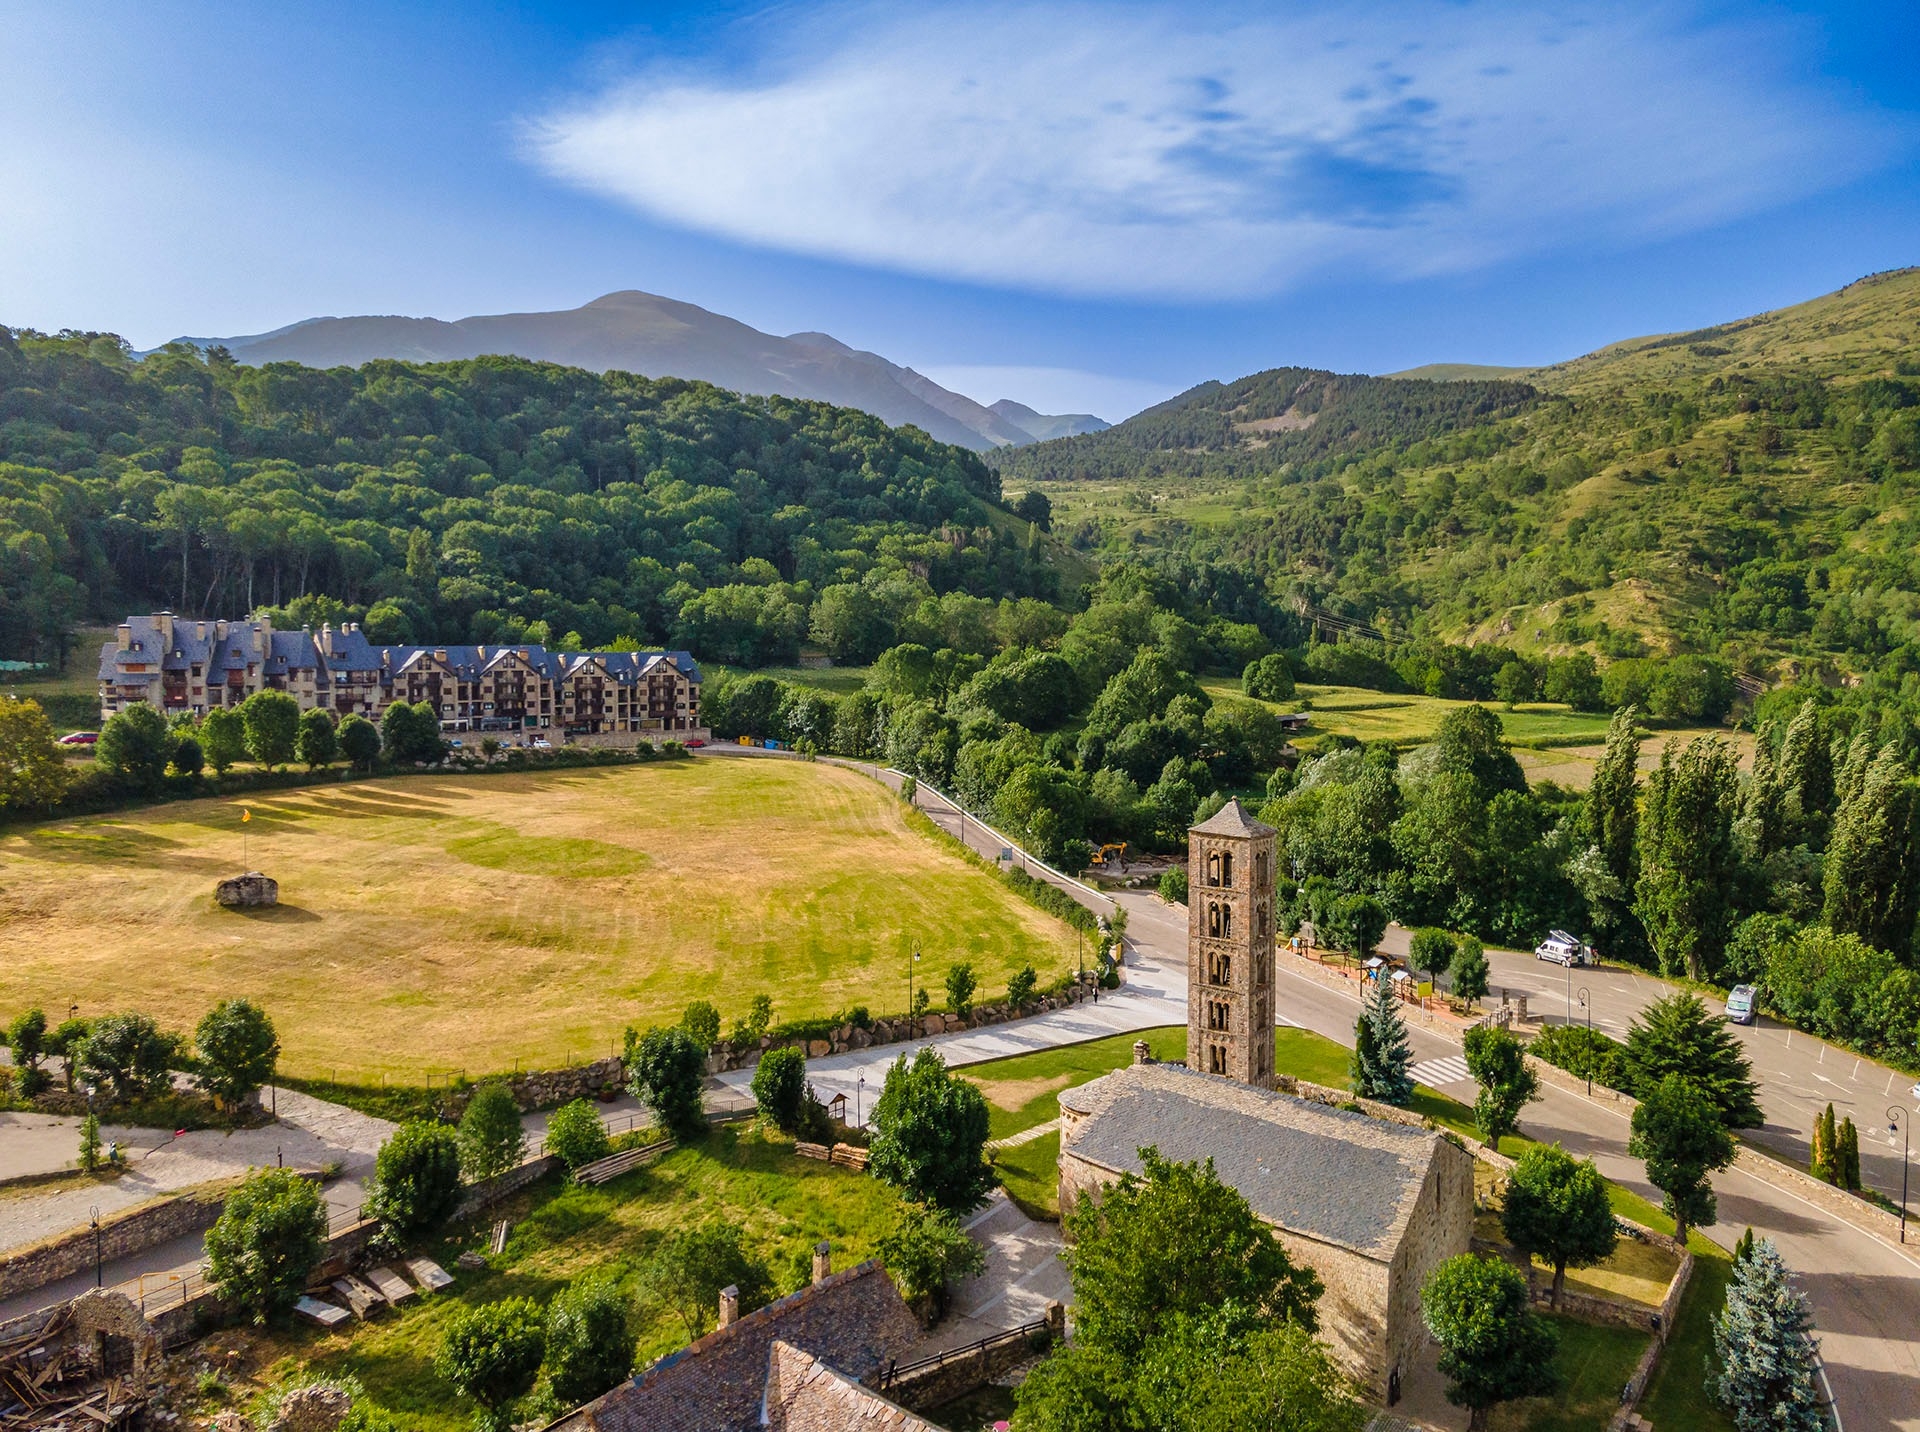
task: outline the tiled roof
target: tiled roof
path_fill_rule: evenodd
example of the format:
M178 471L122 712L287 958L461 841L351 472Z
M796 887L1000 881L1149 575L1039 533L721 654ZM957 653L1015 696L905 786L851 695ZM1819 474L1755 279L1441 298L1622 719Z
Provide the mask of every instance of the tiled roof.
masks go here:
M855 1428L877 1432L942 1432L938 1427L860 1386L816 1357L785 1342L776 1340L772 1347L762 1424L769 1432L845 1432Z
M879 1263L870 1260L753 1312L657 1362L624 1385L553 1424L570 1432L755 1432L760 1426L768 1388L770 1356L776 1340L824 1361L853 1380L868 1378L913 1347L921 1330Z
M1233 797L1217 812L1206 821L1190 828L1193 832L1205 835L1222 835L1248 837L1275 836L1275 829L1256 820L1248 813L1237 797Z
M1273 1225L1382 1260L1390 1258L1424 1183L1439 1140L1439 1135L1165 1063L1126 1066L1058 1096L1064 1110L1088 1116L1070 1131L1063 1150L1115 1173L1140 1173L1139 1149L1150 1146L1176 1162L1211 1158L1221 1180L1239 1190L1259 1216Z

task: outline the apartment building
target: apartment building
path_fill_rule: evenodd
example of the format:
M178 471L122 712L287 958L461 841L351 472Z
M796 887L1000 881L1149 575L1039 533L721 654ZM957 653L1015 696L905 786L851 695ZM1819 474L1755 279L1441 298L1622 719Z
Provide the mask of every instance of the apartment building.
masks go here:
M392 701L425 702L438 712L442 730L593 737L624 736L684 739L706 735L700 716L701 672L686 651L557 653L539 645L382 646L371 643L355 624L294 632L276 631L267 620L185 619L163 612L128 618L102 648L99 671L102 720L140 701L171 715L237 705L259 689L285 690L305 709L326 709L338 719L353 713L377 720Z

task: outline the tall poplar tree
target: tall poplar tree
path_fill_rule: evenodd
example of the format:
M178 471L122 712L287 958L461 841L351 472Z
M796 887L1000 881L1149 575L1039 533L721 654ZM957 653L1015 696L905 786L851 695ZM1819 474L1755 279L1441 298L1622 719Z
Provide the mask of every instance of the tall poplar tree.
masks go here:
M1737 769L1733 752L1724 740L1704 736L1689 743L1676 761L1669 746L1648 785L1640 835L1640 867L1634 907L1668 976L1682 971L1695 980L1707 979L1721 964L1733 914L1730 897L1738 862L1732 833L1737 799Z
M1788 828L1788 844L1803 842L1815 847L1823 842L1834 793L1834 769L1830 746L1814 700L1805 700L1788 724L1780 748L1777 766L1783 803L1783 819Z
M1916 911L1916 862L1920 862L1920 788L1891 742L1879 751L1854 793L1841 807L1835 819L1824 867L1824 921L1836 931L1857 934L1863 941L1897 955L1904 955L1912 944Z
M1636 847L1639 819L1637 802L1639 794L1638 768L1641 740L1637 727L1639 708L1629 705L1614 715L1608 727L1605 753L1597 765L1581 815L1582 836L1589 847L1595 851L1617 895L1588 892L1596 927L1604 933L1602 938L1638 937L1629 933L1635 923L1626 893L1632 890L1637 872Z

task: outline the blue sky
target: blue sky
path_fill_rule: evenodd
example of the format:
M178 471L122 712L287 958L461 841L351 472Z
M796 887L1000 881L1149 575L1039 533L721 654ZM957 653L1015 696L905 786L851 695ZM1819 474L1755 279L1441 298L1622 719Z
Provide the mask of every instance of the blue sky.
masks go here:
M704 305L773 332L822 329L971 393L1116 417L1190 383L1292 362L1379 373L1431 361L1543 363L1641 332L1686 328L1800 300L1874 270L1920 262L1920 12L1913 5L1557 4L879 4L274 6L0 3L0 323L118 330L143 347L176 335L256 332L315 314L404 313L440 316L573 306L616 288L643 288Z

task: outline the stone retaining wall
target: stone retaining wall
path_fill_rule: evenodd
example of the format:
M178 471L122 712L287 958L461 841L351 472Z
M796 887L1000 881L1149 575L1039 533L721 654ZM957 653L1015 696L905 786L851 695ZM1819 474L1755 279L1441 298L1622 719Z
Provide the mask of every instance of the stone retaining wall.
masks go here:
M228 1194L242 1181L235 1178L138 1205L101 1219L98 1254L102 1262L110 1262L143 1252L186 1235L206 1231L218 1220ZM0 1260L0 1298L9 1298L33 1291L93 1267L96 1256L95 1234L90 1227L82 1227L16 1251Z
M1002 1342L982 1348L967 1349L945 1361L909 1372L884 1387L884 1397L911 1411L923 1411L967 1395L1005 1375L1039 1355L1045 1348L1037 1328L1029 1336L1009 1337ZM1046 1336L1054 1343L1065 1339L1065 1308L1056 1301L1048 1305Z

